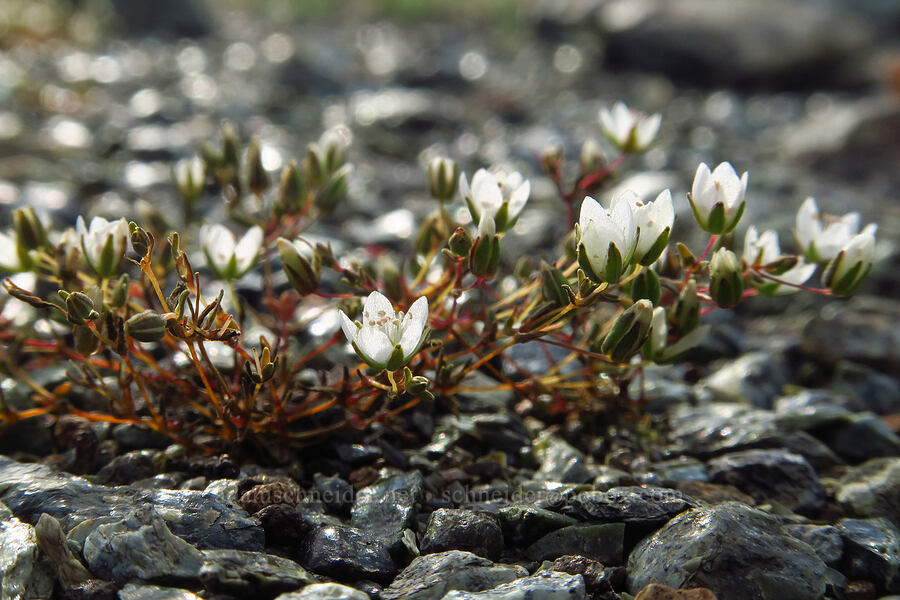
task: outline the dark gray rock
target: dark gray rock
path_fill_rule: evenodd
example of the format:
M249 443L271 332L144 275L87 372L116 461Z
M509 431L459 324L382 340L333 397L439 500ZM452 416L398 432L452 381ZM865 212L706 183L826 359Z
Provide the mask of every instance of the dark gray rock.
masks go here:
M327 507L332 510L339 511L343 511L347 509L352 505L354 497L354 492L350 484L336 475L327 477L317 472L314 476L314 483L319 496L320 501Z
M580 555L604 564L618 565L622 563L623 557L625 530L626 524L621 522L599 524L581 523L559 529L545 535L526 548L524 552L525 556L536 561L553 560L566 555Z
M691 455L702 460L728 452L755 448L780 447L784 446L784 433L778 426L776 415L773 412L735 403L712 403L707 405L678 407L670 415L670 438L672 442L671 449L673 453Z
M187 590L176 588L142 584L128 583L119 591L117 596L119 600L201 600L201 597Z
M307 538L303 564L306 568L318 574L326 575L340 581L352 581L367 579L385 583L390 580L396 572L395 566L387 547L364 531L347 526L327 525L316 528Z
M203 585L209 592L243 598L273 598L282 593L295 590L307 584L315 583L315 579L297 563L288 559L266 553L234 550L208 550L203 552L203 563L198 574Z
M836 366L830 388L839 394L853 398L860 407L859 411L868 411L881 415L893 414L900 411L900 379L877 371L872 367L847 361L842 361Z
M540 467L534 477L535 480L568 483L585 483L591 479L591 473L585 462L585 455L566 441L553 435L545 435L537 439L534 443L534 455L540 463Z
M678 2L651 0L632 13L625 26L611 21L607 49L609 60L616 65L660 72L674 79L711 86L798 87L842 83L835 65L847 62L859 52L867 48L874 33L866 22L849 14L839 14L817 3L801 2L786 4L773 0L726 0L712 5L702 0L682 0Z
M90 521L96 524L133 518L139 507L152 507L165 517L167 526L178 536L201 549L228 548L247 550L263 550L264 532L255 520L249 518L243 509L224 502L216 495L194 491L156 490L135 489L127 486L111 487L95 485L82 478L65 475L42 465L19 463L0 455L0 501L4 502L17 517L29 523L36 523L41 514L45 512L56 518L68 534L74 526L90 527Z
M774 407L779 427L788 430L797 430L808 431L837 422L848 415L851 411L848 405L848 399L825 390L803 390L797 393L776 399Z
M35 527L35 534L40 548L53 564L58 579L64 587L76 586L92 579L91 575L75 555L59 523L56 519L45 513L41 515Z
M153 36L174 39L185 37L201 37L210 33L213 26L212 18L204 4L196 1L166 0L159 4L150 4L125 0L112 0L111 5L120 24L128 34L139 36Z
M843 572L852 579L860 579L874 582L880 591L889 593L900 592L900 531L886 519L843 519L838 523L845 547Z
M706 470L706 466L698 460L686 457L679 458L650 464L635 474L642 484L666 487L676 487L678 483L685 481L699 481L704 482L709 480Z
M572 517L566 516L550 510L528 505L514 505L501 508L498 512L498 516L505 539L513 544L520 545L526 545L547 534L560 528L576 524L578 521Z
M586 600L585 583L581 575L572 575L555 571L544 571L509 583L503 584L489 590L479 592L461 591L452 591L446 594L442 600Z
M518 453L520 449L531 444L531 436L520 419L516 415L504 410L495 414L449 415L440 419L436 427L431 443L424 448L431 458L440 458L452 448L460 445L464 447L472 445L483 450L489 448L511 453Z
M52 594L54 586L54 574L50 563L43 556L39 547L34 528L15 517L0 503L0 593L4 599L47 598Z
M172 443L171 439L164 435L150 429L144 426L126 423L115 425L111 431L112 438L118 443L121 449L126 450L155 449L164 449Z
M636 485L639 481L631 474L607 465L596 465L593 470L595 474L593 481L593 486L596 491L606 491L614 487Z
M608 523L613 522L642 523L663 523L682 512L698 505L693 499L678 491L660 487L644 487L635 486L614 488L604 492L585 492L577 495L570 501L570 511L573 516L582 520Z
M801 514L813 513L824 507L826 496L825 488L820 482L814 469L802 456L781 450L748 450L720 456L708 462L709 479L714 482L730 484L753 497L758 504L775 501Z
M490 589L502 584L527 576L527 571L519 566L493 563L489 560L468 552L453 551L423 555L413 560L381 594L382 600L439 600L452 590L478 592Z
M678 588L689 585L709 588L719 600L778 600L786 598L797 600L821 600L826 590L825 576L827 567L810 546L796 539L784 530L779 519L740 503L733 502L689 511L674 518L655 534L639 543L628 559L628 591L634 594L650 583L654 582Z
M464 509L439 509L431 513L421 544L421 554L427 554L452 550L463 550L490 559L497 559L504 548L502 531L497 517L487 513Z
M404 531L414 527L418 507L424 495L424 483L422 475L419 471L412 471L408 473L383 471L376 482L358 491L355 502L351 510L351 526L364 530L371 537L380 541L395 556L403 556L405 549L403 542Z
M840 531L837 527L829 525L795 524L787 524L784 528L790 534L811 546L819 557L827 564L833 567L837 565L843 555L844 545Z
M354 588L335 583L317 583L305 586L302 590L295 592L291 592L279 595L276 600L368 600L369 596L363 592Z
M791 453L802 456L817 472L826 472L835 467L844 465L845 461L831 450L828 445L816 437L804 431L793 431L784 433L782 440L784 449Z
M855 413L833 424L816 432L817 436L821 438L835 453L850 462L861 462L872 458L900 456L900 439L880 417L871 413Z
M159 472L162 461L161 453L157 450L135 450L115 457L107 464L98 471L95 479L96 483L104 485L118 485L129 484L139 480L152 477Z
M718 370L705 379L702 383L712 394L714 399L719 402L732 402L749 404L758 408L771 409L775 399L781 394L782 388L788 381L788 372L783 358L779 355L763 352L753 352L742 356L721 366Z
M144 510L124 519L99 525L92 530L84 540L83 555L91 572L96 576L122 584L135 579L152 583L197 584L203 560L203 553L168 530L165 521L150 510Z
M871 460L848 471L840 481L836 498L846 513L852 516L864 518L884 517L900 527L900 458L884 458Z

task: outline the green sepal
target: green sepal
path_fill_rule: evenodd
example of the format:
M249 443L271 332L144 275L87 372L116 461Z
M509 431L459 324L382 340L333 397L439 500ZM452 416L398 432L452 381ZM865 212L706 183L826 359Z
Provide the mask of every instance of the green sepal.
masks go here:
M705 229L711 233L716 235L724 233L726 229L726 216L724 202L717 202L713 207L707 219L707 225Z
M722 233L725 234L729 233L735 229L739 222L742 216L745 209L746 203L745 201L742 201L737 210L734 216L730 222Z
M509 220L509 210L508 201L503 201L501 206L494 215L495 226L497 233L504 233L512 224Z
M652 269L647 268L642 270L631 282L631 296L632 300L637 301L641 299L648 299L655 307L659 303L661 296L661 289L660 280L658 274Z
M658 259L667 245L670 237L670 227L666 227L666 229L659 235L654 243L640 260L639 263L643 266L649 266Z
M623 269L623 257L619 250L613 242L610 242L608 250L608 257L605 272L605 277L604 281L611 284L616 283L621 277Z
M584 243L579 243L577 251L577 258L579 266L589 280L597 284L601 284L604 280L596 274L588 257Z

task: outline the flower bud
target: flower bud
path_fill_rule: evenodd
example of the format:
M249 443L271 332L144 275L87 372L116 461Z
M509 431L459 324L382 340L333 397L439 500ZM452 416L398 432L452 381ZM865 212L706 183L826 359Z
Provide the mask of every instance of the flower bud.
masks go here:
M581 150L580 157L581 172L584 174L594 173L601 170L607 164L607 158L600 145L594 139L590 138L583 143Z
M320 268L320 261L316 252L311 249L306 253L303 248L302 242L298 241L293 243L283 238L278 238L276 242L284 271L295 290L303 296L310 294L318 288ZM311 255L311 260L304 255L305 254Z
M607 354L614 362L623 362L639 351L647 339L650 329L653 313L653 305L647 300L639 300L621 314L615 321L603 341L600 349L602 353Z
M113 307L120 308L124 307L128 299L130 280L128 273L123 273L116 282L113 288L111 300L111 304Z
M183 159L177 162L173 168L172 174L177 188L183 199L188 202L193 202L201 195L205 182L206 167L204 161L199 156L195 156L189 159Z
M250 141L245 159L245 175L248 189L256 196L262 195L270 186L270 180L268 174L263 166L261 156L261 147L258 139L255 137Z
M404 387L406 392L413 396L434 400L434 396L428 389L430 381L427 377L421 376L414 376L408 366L403 368L404 379Z
M151 310L146 310L131 317L125 322L124 329L127 334L133 338L141 342L153 342L161 340L165 336L166 330L166 321L164 317Z
M133 221L128 223L131 244L136 253L142 257L145 257L149 251L151 246L151 238L147 232Z
M95 309L94 303L89 296L81 292L69 293L60 289L59 294L65 300L67 317L70 322L76 325L83 325L87 322L97 319L100 315Z
M482 214L479 226L479 234L471 248L469 264L470 270L476 276L482 278L490 278L495 274L499 265L500 253L500 238L496 234L493 218L487 214Z
M306 191L301 171L296 161L291 160L282 171L275 207L276 213L281 214L296 214L303 210L306 197Z
M570 301L570 296L563 286L569 287L569 281L560 270L543 261L541 263L541 285L542 297L547 301L559 307L569 306Z
M744 288L743 271L739 260L733 252L725 248L721 248L713 254L709 264L709 289L710 295L717 304L723 308L733 307L741 300Z
M731 232L737 225L745 209L745 196L748 183L748 172L739 177L730 163L722 162L712 172L705 163L701 163L696 172L688 198L695 217L702 228L715 236Z
M562 168L564 161L563 147L559 146L549 146L541 151L539 157L540 164L544 172L551 178L559 174Z
M348 177L354 168L348 164L333 172L327 181L317 190L314 201L317 208L324 213L329 213L346 197L348 184Z
M457 227L456 231L451 236L448 243L448 246L451 252L458 257L464 257L468 255L473 244L473 239L466 229L462 227Z
M75 351L84 356L88 356L94 353L99 346L99 339L90 327L85 325L75 325L73 329Z
M261 357L254 347L253 352L253 361L244 362L245 373L255 384L262 384L272 378L279 361L278 356L272 361L270 348L267 346L263 346Z
M46 233L42 224L33 207L28 206L14 210L12 215L16 236L17 244L27 250L35 250L46 244Z
M428 164L427 170L430 192L433 198L443 203L450 201L456 192L459 176L459 166L454 160L442 157L435 157Z
M700 305L697 295L697 282L692 278L687 283L682 290L674 306L670 315L670 323L677 331L680 335L684 335L695 329L699 325Z
M875 245L874 235L867 229L851 238L843 247L829 264L823 274L823 284L828 287L835 296L847 296L856 291L871 269Z
M635 302L642 299L647 299L654 305L658 305L661 295L661 289L659 277L655 270L651 268L645 268L631 280L631 297Z

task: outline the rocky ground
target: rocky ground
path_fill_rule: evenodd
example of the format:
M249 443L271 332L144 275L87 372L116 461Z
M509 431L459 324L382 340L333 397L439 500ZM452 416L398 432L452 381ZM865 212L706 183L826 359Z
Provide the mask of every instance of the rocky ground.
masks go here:
M812 194L827 212L857 211L879 225L879 263L860 295L846 302L805 296L769 301L754 297L735 311L712 313L713 335L682 365L647 370L640 418L601 433L584 422L546 422L525 413L512 391L458 397L458 414L421 407L403 416L422 444L403 443L379 430L359 440L334 440L277 468L226 457L201 458L135 427L91 424L72 417L23 421L0 435L0 598L193 598L576 599L580 598L865 599L900 593L900 316L898 267L900 130L900 4L884 1L681 0L532 2L522 5L514 28L499 20L480 24L318 17L318 22L279 20L264 12L163 0L149 13L115 0L99 15L87 3L12 5L0 14L0 215L26 201L68 224L82 211L133 215L151 206L177 215L168 165L212 137L225 117L268 144L267 165L274 169L329 126L345 123L353 130L355 173L347 208L320 229L326 237L403 247L414 219L430 210L422 166L433 153L449 153L470 169L507 161L532 177L534 194L510 243L513 254L548 247L565 229L551 183L539 174L535 155L549 144L563 143L573 156L586 136L597 136L597 109L618 99L664 115L660 146L628 166L639 174L622 182L646 193L669 186L679 199L678 239L695 235L684 194L697 163L727 160L752 173L746 220L786 232L802 199ZM25 386L7 377L0 381L7 402L28 402ZM62 366L33 374L48 387L67 377ZM544 357L523 346L517 359L538 370ZM654 584L695 590L678 596ZM214 219L220 207L203 206Z

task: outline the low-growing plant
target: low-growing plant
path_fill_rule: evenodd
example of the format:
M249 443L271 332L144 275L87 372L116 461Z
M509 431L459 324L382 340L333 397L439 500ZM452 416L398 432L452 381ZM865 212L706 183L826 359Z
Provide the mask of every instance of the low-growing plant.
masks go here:
M173 232L162 214L143 222L79 218L74 228L55 232L30 206L13 210L12 228L0 233L0 269L13 275L2 284L12 298L32 308L3 311L0 326L2 371L31 389L33 407L17 410L0 396L0 418L5 425L47 413L71 413L91 420L144 425L190 447L213 452L242 443L285 446L309 444L339 430L362 430L377 422L390 426L400 415L420 402L452 401L456 393L480 390L476 370L548 412L589 411L627 395L628 383L647 363L670 363L686 355L707 333L701 316L717 308L730 308L754 294L778 295L804 290L838 297L854 293L872 266L875 225L859 230L859 216L823 217L811 198L802 203L795 226L799 255L782 253L776 232L748 227L741 258L724 244L739 224L747 201L748 173L739 176L730 164L699 165L687 200L700 227L709 233L708 244L697 253L671 239L677 199L667 189L651 201L625 189L598 203L590 194L602 193L631 157L646 150L657 137L661 117L641 115L620 103L601 113L601 129L619 155L609 160L594 139L582 146L579 165L570 171L561 148L542 154L541 167L556 185L573 229L539 264L531 257L515 262L503 250L531 193L530 182L517 172L478 169L470 179L449 158L434 158L426 169L435 211L423 220L408 257L373 252L346 258L310 235L321 217L343 206L351 174L344 131L330 131L308 146L301 162L289 161L274 184L263 164L260 143L254 138L244 148L233 126L224 126L220 147L201 146L198 156L174 165L173 177L184 207L184 226ZM547 350L546 370L531 372L516 362L510 349L528 342ZM338 311L333 334L313 348L304 332L311 316ZM198 223L197 202L218 196L224 202L229 223ZM63 360L68 363L68 379L50 390L30 376L35 370ZM239 294L234 285L253 271L260 280L258 294ZM459 224L447 207L457 200L465 205L472 220ZM824 267L821 289L805 286L819 264ZM349 345L360 361L335 351Z

